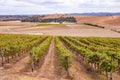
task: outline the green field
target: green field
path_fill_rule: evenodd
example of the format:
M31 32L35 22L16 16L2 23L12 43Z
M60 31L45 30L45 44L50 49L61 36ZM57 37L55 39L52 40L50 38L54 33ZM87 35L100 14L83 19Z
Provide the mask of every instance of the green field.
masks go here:
M34 27L65 27L67 25L63 24L39 24Z

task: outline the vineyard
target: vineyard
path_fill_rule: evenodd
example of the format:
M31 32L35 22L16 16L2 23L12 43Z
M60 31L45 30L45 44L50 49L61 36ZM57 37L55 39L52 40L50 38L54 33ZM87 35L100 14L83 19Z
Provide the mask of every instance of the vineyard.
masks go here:
M19 75L19 73L24 73L25 76L31 76L35 78L30 80L42 80L42 78L49 80L120 80L120 38L109 38L89 37L77 37L57 36L49 36L29 35L14 35L0 34L0 57L1 55L0 62L0 80L14 80L10 75L14 73ZM9 75L9 76L10 78L5 79L4 74ZM15 80L24 80L22 79L17 79L15 77ZM6 69L6 65L8 67L8 65L12 65L7 68ZM26 75L25 73L30 73Z

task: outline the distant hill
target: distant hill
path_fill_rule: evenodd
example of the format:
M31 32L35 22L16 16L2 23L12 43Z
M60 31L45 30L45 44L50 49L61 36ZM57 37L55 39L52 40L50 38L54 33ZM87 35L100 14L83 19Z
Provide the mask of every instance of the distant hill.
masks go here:
M56 18L64 18L69 17L82 16L120 16L120 12L114 13L104 12L106 13L99 12L101 13L73 13L63 14L55 13L57 14L52 14L38 15L0 15L0 21L13 21L20 20L31 17L35 18L38 17L40 19L49 19L53 18L51 19Z
M106 13L99 12L101 13L72 13L69 15L78 16L120 16L120 12L114 13L104 12Z
M25 19L27 18L31 18L36 19L36 18L41 19L50 19L61 18L74 17L72 15L66 14L46 14L44 15L0 15L0 21L13 21Z
M0 21L13 21L20 20L24 18L30 17L30 15L0 15Z

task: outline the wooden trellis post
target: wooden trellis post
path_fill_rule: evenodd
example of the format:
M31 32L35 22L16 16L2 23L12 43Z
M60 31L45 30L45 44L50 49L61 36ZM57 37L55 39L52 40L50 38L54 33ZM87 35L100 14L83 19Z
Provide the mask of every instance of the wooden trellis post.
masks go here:
M1 53L2 61L2 67L4 64L4 58L5 50L2 49L1 51L2 55Z
M110 80L112 80L112 69L113 69L111 65L111 67L110 78ZM111 56L111 64L113 64L113 60Z
M32 72L33 72L35 67L34 60L34 52L32 52L32 63L31 64L32 68Z

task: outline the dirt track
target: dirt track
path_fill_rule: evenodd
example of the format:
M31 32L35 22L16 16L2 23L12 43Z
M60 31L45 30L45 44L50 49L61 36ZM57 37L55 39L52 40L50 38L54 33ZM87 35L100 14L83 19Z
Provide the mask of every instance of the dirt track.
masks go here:
M48 52L46 56L43 64L39 72L39 73L38 77L43 78L45 78L51 80L58 80L58 76L56 75L55 68L55 53L54 48L55 50L54 41L53 39L52 41L49 48Z

